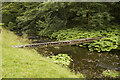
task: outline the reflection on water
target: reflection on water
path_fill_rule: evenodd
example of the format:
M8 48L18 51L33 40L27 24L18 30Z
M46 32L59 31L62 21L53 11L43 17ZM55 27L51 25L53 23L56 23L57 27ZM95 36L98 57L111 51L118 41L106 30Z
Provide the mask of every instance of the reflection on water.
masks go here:
M73 60L69 66L70 69L71 67L71 71L75 71L76 74L80 72L84 74L87 77L102 77L101 73L103 73L101 72L107 69L112 70L120 70L120 60L118 55L114 54L100 53L87 51L89 50L85 48L82 48L74 46L64 46L62 47L56 47L52 48L54 47L47 48L37 49L41 55L42 54L44 56L48 56L60 54L68 54Z

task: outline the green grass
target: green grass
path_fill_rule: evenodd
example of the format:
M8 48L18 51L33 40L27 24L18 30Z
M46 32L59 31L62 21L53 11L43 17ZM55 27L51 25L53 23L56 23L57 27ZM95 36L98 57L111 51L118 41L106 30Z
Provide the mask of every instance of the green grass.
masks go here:
M54 64L52 60L45 57L43 57L39 54L33 49L19 48L14 48L10 46L15 45L28 44L22 40L17 36L15 35L11 32L5 29L3 29L2 32L2 69L3 69L2 73L2 77L7 78L83 78L83 75L81 74L75 75L74 73L70 72L70 70L69 69L56 64Z
M0 32L0 80L2 77L2 44L1 46L2 40L2 36L1 38L2 34ZM1 29L1 24L0 27Z

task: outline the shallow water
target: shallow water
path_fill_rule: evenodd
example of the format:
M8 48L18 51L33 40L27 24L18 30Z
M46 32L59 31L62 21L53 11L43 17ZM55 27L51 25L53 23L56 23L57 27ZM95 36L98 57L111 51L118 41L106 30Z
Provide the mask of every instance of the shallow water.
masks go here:
M73 60L69 66L70 69L71 67L71 71L75 71L76 74L79 73L79 72L83 74L87 77L93 77L91 78L95 77L100 78L98 77L103 77L102 72L102 71L107 70L120 70L120 56L115 54L101 53L87 51L89 50L86 48L82 48L75 46L63 46L61 47L56 47L42 48L42 49L40 48L36 50L40 51L38 52L44 56L48 56L60 54L68 54Z
M105 70L115 70L120 71L120 54L118 53L119 54L108 53L106 52L102 53L94 52L90 52L87 48L83 48L75 46L64 46L60 47L56 47L42 48L36 48L37 51L44 56L47 56L45 57L59 54L68 54L73 60L68 67L72 70L70 71L74 71L76 74L81 73L86 77L89 78L98 78L103 77L102 72ZM42 38L42 42L47 42L48 40L48 42L52 40ZM40 39L39 41L41 41ZM116 52L115 50L114 52Z

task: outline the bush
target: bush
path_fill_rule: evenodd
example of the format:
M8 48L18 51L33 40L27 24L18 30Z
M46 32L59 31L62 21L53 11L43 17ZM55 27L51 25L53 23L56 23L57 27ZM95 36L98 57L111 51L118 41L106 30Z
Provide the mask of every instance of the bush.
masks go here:
M63 66L68 66L69 65L71 61L74 61L66 54L59 54L55 56L51 56L52 59L55 63L65 65Z

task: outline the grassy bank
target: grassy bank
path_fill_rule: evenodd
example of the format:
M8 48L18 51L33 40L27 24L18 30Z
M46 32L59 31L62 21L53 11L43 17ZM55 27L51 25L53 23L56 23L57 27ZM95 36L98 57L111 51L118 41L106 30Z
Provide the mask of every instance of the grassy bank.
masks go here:
M18 37L11 32L7 30L3 29L2 32L2 66L3 70L2 73L2 77L9 78L79 78L77 77L81 78L84 76L80 75L74 75L74 73L70 72L70 70L59 65L53 63L50 59L43 57L36 52L35 50L31 49L13 48L10 46L15 45L28 44L24 42Z
M1 46L2 42L2 34L0 32L0 80L2 77L2 44ZM1 22L0 24L0 30L1 28Z

